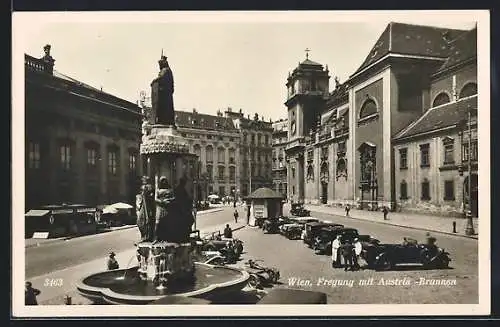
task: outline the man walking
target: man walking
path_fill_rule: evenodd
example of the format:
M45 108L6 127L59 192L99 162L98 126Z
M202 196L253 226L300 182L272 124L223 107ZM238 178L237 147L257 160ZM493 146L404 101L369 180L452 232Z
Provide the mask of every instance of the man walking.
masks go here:
M346 217L349 217L350 206L348 203L345 207Z
M351 242L350 241L346 241L342 246L342 254L344 258L344 265L345 263L344 271L350 270L353 271L353 260L354 248Z
M383 209L384 220L387 220L387 216L389 211L388 210L387 206L384 206Z
M234 214L235 223L239 222L238 221L239 214L238 213L237 209L235 209Z
M247 208L247 225L249 224L250 218L250 205L248 205Z

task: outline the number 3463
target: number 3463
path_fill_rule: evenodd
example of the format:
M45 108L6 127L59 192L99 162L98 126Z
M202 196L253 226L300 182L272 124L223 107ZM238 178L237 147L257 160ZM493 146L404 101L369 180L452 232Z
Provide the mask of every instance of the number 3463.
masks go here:
M46 278L44 282L44 286L47 287L59 287L63 286L63 279L59 278L60 279Z

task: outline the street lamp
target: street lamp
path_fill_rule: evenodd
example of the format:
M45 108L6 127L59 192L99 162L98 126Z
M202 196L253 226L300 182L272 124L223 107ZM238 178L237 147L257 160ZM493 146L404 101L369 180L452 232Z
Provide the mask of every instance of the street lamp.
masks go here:
M468 186L467 184L468 192L468 203L466 211L464 205L465 216L467 220L465 232L466 235L474 235L475 233L472 216L472 113L476 110L470 105L468 105L467 110L468 117L467 118L467 122L462 121L460 125L463 126L461 134L461 140L463 139L463 135L465 132L465 124L469 125L468 126L468 163L467 161L468 169ZM464 175L463 174L463 168L460 164L459 171L460 176Z

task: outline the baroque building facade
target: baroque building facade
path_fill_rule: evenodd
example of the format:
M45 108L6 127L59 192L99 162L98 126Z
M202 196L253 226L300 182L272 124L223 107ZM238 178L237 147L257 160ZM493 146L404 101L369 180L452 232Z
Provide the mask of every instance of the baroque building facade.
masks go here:
M120 201L134 203L140 177L139 153L141 112L138 105L109 94L54 70L54 60L50 54L50 45L46 45L44 58L36 58L25 54L25 181L25 210L42 205L68 203L80 203L90 205L107 204Z
M287 172L286 157L285 153L286 149L286 145L288 140L288 123L287 119L281 119L273 123L272 146L272 162L273 184L273 189L280 194L287 198Z
M392 209L455 215L464 211L464 186L468 180L463 163L468 160L467 133L463 132L469 108L477 108L476 30L460 30L394 23L390 23L381 35L361 66L342 84L336 78L333 92L329 92L329 68L306 58L287 78L288 142L286 147L289 198L293 201L339 205L349 204L363 209L376 210L385 206ZM472 171L477 171L477 139L472 131ZM477 172L471 177L473 197L477 197ZM471 130L475 130L475 119L471 118ZM457 152L455 144L459 144Z
M203 114L194 109L190 111L175 110L175 120L177 129L181 136L186 138L190 147L189 151L197 155L199 160L198 167L197 199L206 199L209 194L216 194L220 196L244 197L249 195L251 191L264 186L270 187L272 183L271 151L272 127L271 122L267 122L255 114L252 120L249 116L245 117L241 109L237 112L228 107L224 112L219 110L216 115ZM150 99L141 94L141 105L146 112L151 109Z

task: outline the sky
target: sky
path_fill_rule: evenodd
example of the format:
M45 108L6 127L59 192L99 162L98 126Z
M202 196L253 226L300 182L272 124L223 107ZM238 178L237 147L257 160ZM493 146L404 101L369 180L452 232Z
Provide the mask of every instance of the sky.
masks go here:
M149 20L145 15L126 15L118 13L114 16L87 15L83 14L56 16L40 14L14 19L14 42L23 52L36 57L43 57L43 45L50 44L57 71L119 97L134 102L138 101L140 90L150 93L150 83L158 74L158 61L162 51L167 56L175 81L174 105L176 110L196 110L203 113L212 114L230 107L234 110L242 109L247 115L257 113L266 120L284 118L286 114L285 100L287 75L306 57L305 48L310 49L309 59L328 66L331 74L330 89L335 85L333 78L337 76L342 83L359 67L378 38L390 21L445 27L471 29L475 23L470 16L420 15L408 15L382 14L373 19L368 16L348 19L334 19L343 16L332 13L316 19L312 16L281 16L259 20L250 14L234 16L214 12L203 16L187 17L179 16L169 19L169 15Z

